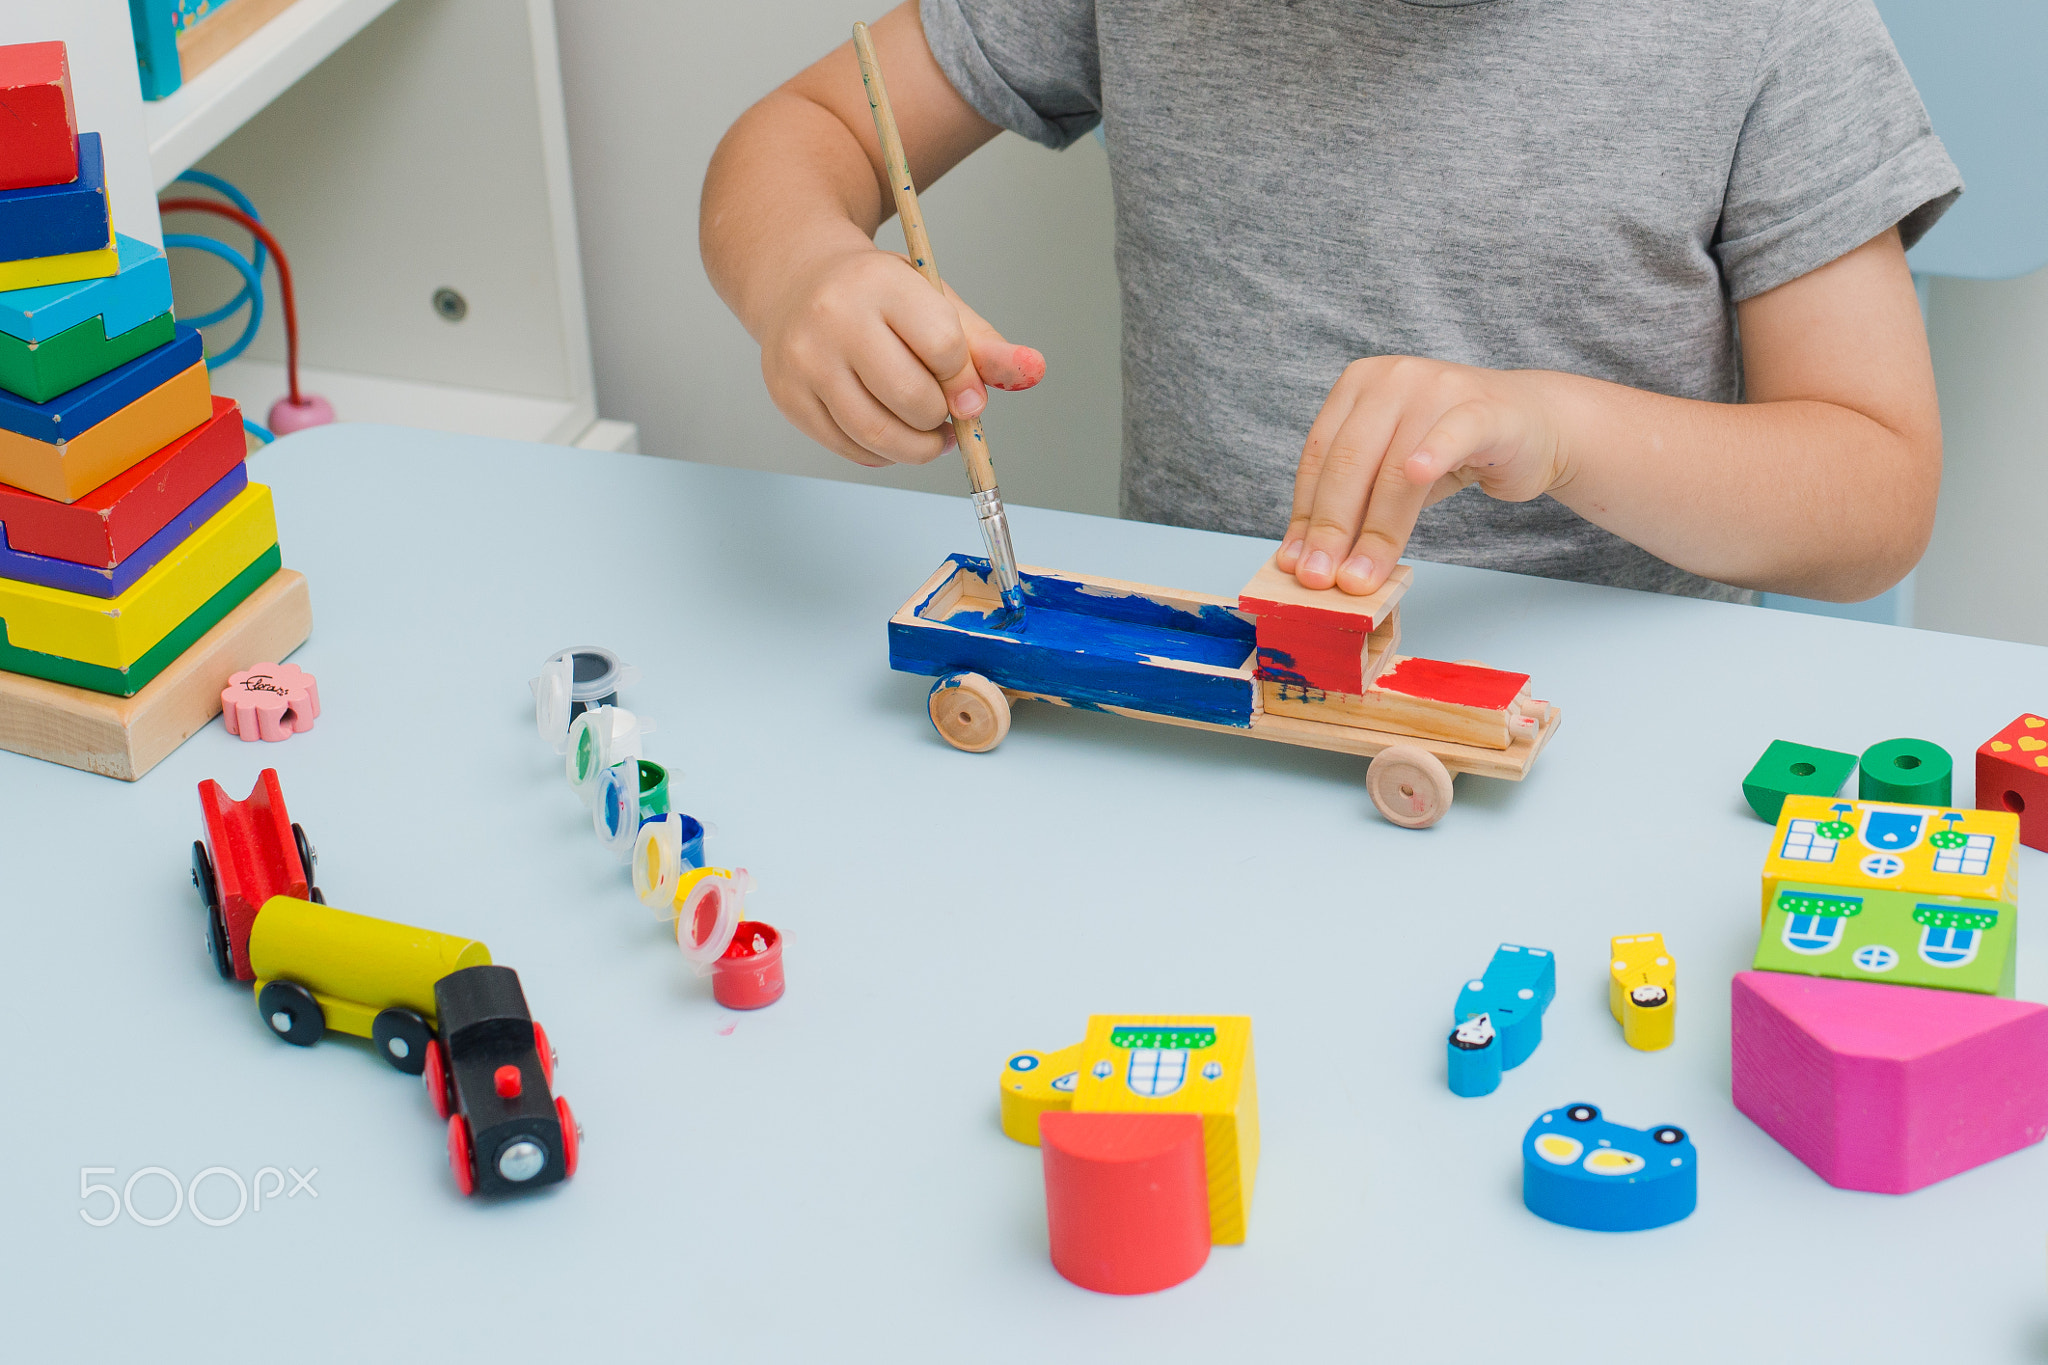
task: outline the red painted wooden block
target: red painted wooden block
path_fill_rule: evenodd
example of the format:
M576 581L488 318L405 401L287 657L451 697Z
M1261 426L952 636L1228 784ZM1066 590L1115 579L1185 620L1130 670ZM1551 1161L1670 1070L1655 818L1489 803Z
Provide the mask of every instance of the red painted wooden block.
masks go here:
M0 46L0 190L69 183L78 176L76 126L65 44L54 41Z
M1386 617L1412 581L1412 570L1400 565L1377 592L1359 598L1335 589L1309 590L1269 561L1239 593L1239 609L1254 615L1259 678L1332 692L1361 694L1369 681L1365 669L1368 636Z
M1408 657L1381 673L1374 683L1380 688L1427 701L1491 710L1505 710L1529 684L1529 675L1491 669L1482 666Z
M1212 1245L1201 1117L1194 1114L1047 1111L1039 1117L1051 1258L1059 1274L1081 1287L1102 1293L1139 1294L1165 1289L1194 1275L1205 1263Z
M129 469L68 505L0 483L0 531L10 549L111 569L148 540L245 459L247 450L239 408L231 399L212 397L212 419L173 441Z
M1735 1106L1829 1183L1841 1188L1886 1193L1910 1192L2042 1140L2048 1133L2048 1007L1994 996L1762 971L1737 973L1732 982L1732 1089Z
M262 905L276 895L306 900L311 889L275 769L264 769L247 799L234 802L218 782L209 779L198 784L206 837L229 963L236 980L255 980L248 952L250 930Z
M2019 817L2021 843L2036 849L2048 850L2048 719L2028 713L2016 719L1976 751L1976 803L1977 809L2010 811Z

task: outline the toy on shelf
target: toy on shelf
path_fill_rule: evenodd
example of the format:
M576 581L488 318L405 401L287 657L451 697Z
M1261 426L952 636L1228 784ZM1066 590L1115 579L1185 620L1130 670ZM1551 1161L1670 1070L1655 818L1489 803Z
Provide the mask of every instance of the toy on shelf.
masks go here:
M253 668L232 674L220 702L227 732L249 741L280 741L312 729L320 713L316 678L291 664L258 663Z
M103 169L119 148L76 126L63 45L45 42L0 48L0 290L0 747L133 781L218 713L229 676L291 653L311 632L304 579L282 569L269 491L247 481L238 408L212 396L198 332L174 324L170 275L163 250L111 230Z
M552 1096L555 1056L544 1031L530 1014L517 973L500 965L476 965L443 975L433 986L438 1029L426 1052L425 1079L437 1113L447 1121L449 1165L462 1194L529 1191L570 1178L577 1169L581 1132L566 1100Z
M1097 1292L1131 1294L1163 1289L1190 1277L1205 1263L1210 1245L1244 1242L1260 1146L1250 1019L1230 1016L1093 1016L1083 1042L1050 1054L1020 1051L1006 1060L1000 1098L1003 1129L1011 1138L1042 1147L1051 1256L1056 1269L1070 1281Z
M1976 750L1976 805L1979 809L2008 811L2018 818L2020 842L2035 849L2048 850L2048 719L2030 713L2020 716Z
M1907 1193L2040 1141L2048 1131L2048 1007L1994 996L1765 971L1748 971L1735 975L1731 989L1731 1090L1736 1107L1828 1183L1841 1188L1892 1194Z
M260 1016L282 1040L311 1047L327 1030L371 1039L384 1060L403 1073L422 1075L435 1018L435 983L451 972L491 962L488 947L481 942L355 914L309 900L277 895L264 903L248 934L248 954L255 976L255 993Z
M1491 1094L1500 1084L1502 1073L1527 1061L1542 1040L1542 1018L1556 994L1555 961L1549 950L1502 943L1495 951L1483 977L1466 981L1454 1007L1454 1027L1446 1042L1448 1084L1453 1093L1465 1098Z
M1952 804L1952 758L1944 748L1926 741L1906 737L1881 742L1864 751L1859 762L1858 796L1860 800L1942 807Z
M1669 1047L1675 1038L1675 964L1659 933L1617 936L1611 938L1609 1003L1612 1016L1621 1024L1626 1045L1639 1050L1654 1051Z
M1561 721L1559 709L1528 694L1527 676L1465 663L1395 657L1399 602L1413 574L1403 565L1370 597L1304 589L1269 563L1235 599L1027 567L1021 578L1027 608L1022 625L997 626L1003 606L983 561L955 554L890 618L890 667L937 678L927 710L945 741L970 753L994 749L1008 733L1011 702L1033 700L1370 757L1366 786L1376 808L1391 822L1414 829L1434 824L1450 806L1454 772L1521 779Z
M614 652L597 646L576 646L556 652L543 662L540 673L528 682L535 704L536 725L541 737L558 753L567 752L571 723L589 709L616 705L618 690L637 680L639 669L622 663Z
M206 940L211 959L222 978L253 981L257 978L249 956L250 933L259 910L274 897L283 896L301 900L324 901L313 881L315 852L303 829L289 818L276 769L264 769L248 797L232 801L218 782L208 779L198 785L206 836L192 848L192 877L208 912Z
M1792 794L1833 798L1839 794L1857 767L1856 755L1774 739L1741 784L1745 799L1760 819L1776 824L1784 798Z
M2014 988L2017 899L2017 817L2008 812L1835 801L1813 796L1786 797L1762 875L1762 936L1753 964L1757 969L2011 996Z
M1554 1223L1594 1231L1637 1231L1668 1225L1690 1216L1697 1204L1697 1151L1683 1128L1668 1125L1636 1130L1606 1120L1594 1104L1575 1104L1541 1114L1528 1130L1522 1143L1524 1204L1533 1213Z
M999 1088L999 1114L1002 1131L1014 1140L1034 1147L1040 1144L1039 1116L1044 1113L1070 1110L1085 1047L1080 1042L1048 1054L1025 1050L1006 1058Z

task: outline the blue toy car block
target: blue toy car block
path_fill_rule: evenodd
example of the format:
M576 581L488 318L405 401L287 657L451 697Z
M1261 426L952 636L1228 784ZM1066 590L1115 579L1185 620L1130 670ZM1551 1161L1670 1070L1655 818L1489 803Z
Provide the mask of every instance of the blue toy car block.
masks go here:
M116 233L118 268L113 276L0 292L0 331L32 344L51 339L72 326L93 317L102 317L104 336L114 338L173 308L173 292L167 259L162 248Z
M1468 981L1461 990L1454 1011L1454 1024L1461 1024L1482 1014L1488 1015L1500 1041L1502 1070L1514 1068L1526 1061L1541 1042L1543 1015L1556 995L1554 956L1547 950L1503 943L1496 949L1483 977Z
M1529 1128L1522 1143L1524 1203L1531 1212L1554 1223L1594 1231L1637 1231L1666 1225L1687 1218L1697 1205L1697 1152L1685 1131L1672 1125L1636 1130L1604 1120L1597 1106L1580 1103L1543 1113Z
M1492 1093L1501 1083L1503 1049L1489 1016L1483 1013L1459 1023L1447 1039L1447 1075L1451 1092L1461 1097L1477 1097Z
M78 178L68 183L0 191L0 262L103 250L113 242L105 184L104 166L99 133L85 133L77 136Z
M194 328L178 325L172 341L43 403L34 403L0 389L0 428L53 445L71 440L204 360L202 337Z

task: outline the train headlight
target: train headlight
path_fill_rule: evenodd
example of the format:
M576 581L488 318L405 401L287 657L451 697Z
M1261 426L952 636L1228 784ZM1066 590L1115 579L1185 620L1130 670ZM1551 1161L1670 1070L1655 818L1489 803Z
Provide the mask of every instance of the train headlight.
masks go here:
M548 1157L547 1149L536 1139L522 1137L506 1145L500 1152L497 1159L497 1171L502 1178L512 1183L523 1183L537 1177L546 1168Z

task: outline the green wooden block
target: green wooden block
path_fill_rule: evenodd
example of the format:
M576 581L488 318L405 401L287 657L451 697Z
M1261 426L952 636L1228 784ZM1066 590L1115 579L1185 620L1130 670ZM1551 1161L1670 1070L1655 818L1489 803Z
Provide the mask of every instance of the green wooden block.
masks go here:
M173 314L167 311L111 338L104 336L104 318L95 315L39 342L31 342L0 332L0 387L33 403L45 403L156 348L172 342L174 334Z
M1767 912L1761 941L1753 963L1756 969L2013 997L2015 981L2016 909L2011 903L1816 883L1781 883Z
M1826 797L1838 795L1857 766L1856 756L1776 739L1770 744L1742 784L1743 793L1752 810L1767 823L1777 824L1785 797L1793 794Z
M1928 741L1902 737L1878 743L1865 751L1861 758L1858 799L1947 808L1952 802L1952 758L1945 749Z

